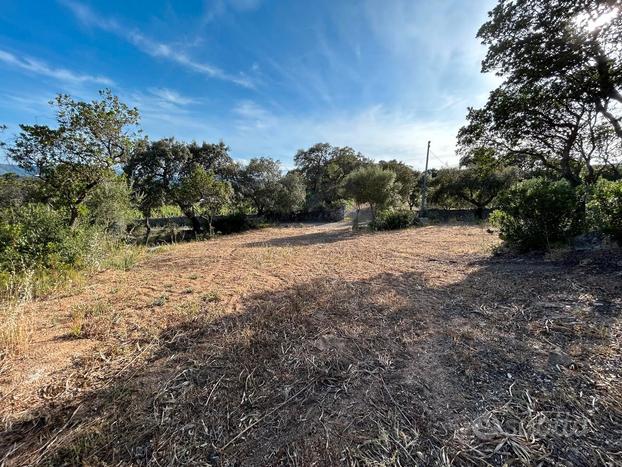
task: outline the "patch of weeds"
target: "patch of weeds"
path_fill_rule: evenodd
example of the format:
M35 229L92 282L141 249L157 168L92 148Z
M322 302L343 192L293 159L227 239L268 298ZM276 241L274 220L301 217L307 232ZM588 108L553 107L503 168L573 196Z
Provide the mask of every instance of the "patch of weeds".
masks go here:
M153 307L159 307L165 305L168 299L168 297L166 294L162 294L161 296L157 298L152 301L150 306Z
M75 305L71 308L70 315L71 316L70 335L76 338L85 338L102 337L108 334L112 326L116 322L118 317L112 313L112 307L107 303L99 301L94 303L80 304Z
M222 299L219 293L215 291L210 291L202 296L202 301L205 303L216 303L221 301Z
M18 354L26 348L31 340L32 334L31 324L27 318L23 314L20 304L7 304L1 317L2 321L0 325L0 360L10 355Z
M131 246L127 245L118 249L118 251L109 258L105 265L114 269L118 269L124 271L128 271L132 269L143 256L146 248L138 246Z
M105 434L105 430L101 428L91 428L82 432L69 443L58 449L50 459L50 465L93 465L89 460L90 454L103 446L108 445L111 441L110 436Z

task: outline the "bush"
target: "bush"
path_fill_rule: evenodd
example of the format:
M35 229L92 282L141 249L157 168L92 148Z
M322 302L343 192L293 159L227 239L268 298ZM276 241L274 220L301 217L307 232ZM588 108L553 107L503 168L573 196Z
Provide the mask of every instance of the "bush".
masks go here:
M497 202L498 209L492 213L490 219L491 223L500 229L501 237L511 245L523 250L547 248L554 243L566 240L576 232L577 196L572 186L567 181L551 181L541 178L534 178L518 183L500 195Z
M66 225L64 216L48 207L40 204L30 204L22 207L7 209L0 212L0 269L4 271L18 272L33 269L47 268L52 269L61 269L78 264L86 250L86 239L84 233L80 231L73 231Z
M252 229L257 227L256 223L248 218L244 213L238 212L226 216L222 216L214 219L213 226L215 231L224 234L237 233Z
M108 179L101 183L90 195L85 202L86 212L86 217L89 224L100 227L111 233L119 235L125 232L128 224L134 215L131 199L132 195L132 190L123 176L116 176Z
M376 220L370 223L370 229L379 231L386 230L396 230L405 228L416 225L419 225L419 220L417 216L417 213L409 210L397 210L395 211L388 211L382 212L377 216Z
M591 198L587 205L588 221L590 226L595 229L611 235L616 241L622 245L622 181L612 181L600 179L596 184L592 193Z

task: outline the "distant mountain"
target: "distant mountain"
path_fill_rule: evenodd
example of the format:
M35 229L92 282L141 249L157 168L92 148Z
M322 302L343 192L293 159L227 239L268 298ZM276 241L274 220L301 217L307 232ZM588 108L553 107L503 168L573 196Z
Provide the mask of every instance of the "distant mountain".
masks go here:
M28 172L21 168L15 165L4 163L0 163L0 175L2 175L8 173L14 173L21 176L25 176L29 175Z

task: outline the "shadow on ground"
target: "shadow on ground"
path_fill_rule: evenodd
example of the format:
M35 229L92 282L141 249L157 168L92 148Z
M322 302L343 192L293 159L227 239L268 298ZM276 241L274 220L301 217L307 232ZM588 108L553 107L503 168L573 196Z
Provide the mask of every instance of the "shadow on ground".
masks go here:
M339 230L329 230L299 235L295 235L275 238L266 241L248 242L245 246L250 248L257 247L264 247L268 246L279 247L305 246L317 244L325 244L348 240L353 238L357 235L352 232L351 228L347 227Z
M461 282L438 288L428 287L417 273L380 274L364 281L346 281L328 276L280 290L247 297L243 309L234 314L222 314L217 301L205 302L203 309L190 314L185 322L164 332L155 343L144 343L110 375L100 375L104 382L99 389L56 399L11 426L2 434L0 446L8 465L46 463L54 465L337 465L456 465L522 463L530 465L618 465L622 460L622 413L620 387L621 302L619 292L620 270L590 271L535 259L516 261L500 259L484 262ZM300 242L343 239L344 233L294 236ZM93 365L76 363L87 379Z

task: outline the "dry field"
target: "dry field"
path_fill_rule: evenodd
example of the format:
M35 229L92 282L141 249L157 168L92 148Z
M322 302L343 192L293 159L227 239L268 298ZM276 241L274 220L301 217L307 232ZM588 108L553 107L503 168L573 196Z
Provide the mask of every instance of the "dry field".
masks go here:
M341 224L266 229L204 242L182 244L151 253L128 271L105 271L54 296L30 303L24 311L29 324L31 343L0 362L0 458L4 465L380 465L622 465L622 256L612 252L546 257L493 256L497 238L478 226L433 226L396 232L354 234Z

